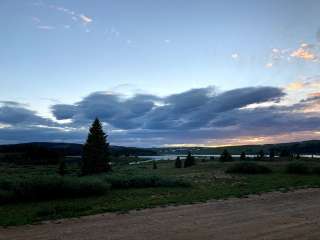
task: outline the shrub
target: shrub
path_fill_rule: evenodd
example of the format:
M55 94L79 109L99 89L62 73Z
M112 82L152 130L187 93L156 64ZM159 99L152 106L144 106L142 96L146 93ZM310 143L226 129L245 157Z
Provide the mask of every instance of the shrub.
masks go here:
M244 152L243 151L240 155L240 160L246 160L246 153Z
M170 178L162 178L157 176L149 175L137 175L133 176L123 175L110 175L105 178L106 181L110 183L112 188L118 189L129 188L135 188L156 187L186 187L190 186L190 184L181 180Z
M45 176L39 176L37 177L33 177L14 179L7 180L3 179L0 179L0 203L15 202L19 202L34 201L58 199L63 198L86 197L94 195L101 195L105 193L110 189L110 185L106 182L102 180L91 178L66 177L52 176L49 177Z
M272 160L274 160L275 156L275 152L274 149L270 149L269 155L269 159Z
M57 171L60 176L64 176L66 173L66 165L64 160L61 160L58 167L58 171Z
M270 173L272 172L271 169L265 166L250 162L243 162L241 163L237 163L229 167L226 171L226 173L234 173L251 174L261 174Z
M286 165L286 172L290 174L306 174L310 173L310 170L307 164L303 162L293 162Z
M181 168L182 166L182 162L179 156L178 156L175 161L175 168Z
M316 174L320 175L320 168L318 165L316 168L315 166L312 170L313 173Z
M229 151L225 149L222 153L220 157L220 161L222 162L226 162L231 161L233 160L232 155L228 152Z
M155 160L153 162L153 169L157 169L157 164Z
M190 167L194 165L195 165L195 160L194 156L192 156L190 152L189 152L184 162L184 168Z
M257 157L260 161L261 160L264 158L265 154L263 150L260 150L257 155Z

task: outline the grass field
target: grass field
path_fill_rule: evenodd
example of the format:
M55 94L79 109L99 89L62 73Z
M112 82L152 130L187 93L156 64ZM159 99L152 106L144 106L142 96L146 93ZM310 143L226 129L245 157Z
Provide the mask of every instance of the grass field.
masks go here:
M157 164L157 169L152 169L152 163L147 163L136 165L124 165L115 167L113 173L92 177L88 177L88 181L93 178L97 181L107 181L112 186L102 194L85 197L74 197L66 196L53 200L32 201L32 199L20 199L14 203L5 203L0 206L0 225L4 226L28 224L46 220L80 216L106 212L116 212L123 213L133 209L140 209L158 206L175 205L207 201L213 199L223 199L233 197L242 197L253 194L278 190L285 191L297 188L320 187L320 175L311 173L305 174L286 174L286 162L259 162L259 164L269 167L273 172L264 174L226 174L225 170L236 163L232 162L224 163L214 161L202 162L197 160L197 165L189 168L174 169L174 161L162 161ZM55 166L26 166L0 165L1 179L7 179L18 182L31 177L58 177ZM78 167L74 165L68 165L68 174L63 178L70 178L74 184L84 179L77 176ZM320 165L315 159L304 162L309 166L315 168ZM129 180L123 185L116 185L121 178ZM0 192L3 190L0 183Z

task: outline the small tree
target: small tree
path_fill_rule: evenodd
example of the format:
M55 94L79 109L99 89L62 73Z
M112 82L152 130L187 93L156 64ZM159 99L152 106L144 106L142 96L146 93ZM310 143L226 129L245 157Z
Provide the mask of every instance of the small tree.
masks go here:
M274 149L270 149L269 155L269 159L272 160L274 160L275 156L275 152Z
M225 149L222 153L220 157L220 161L225 162L234 160L232 158L232 155L228 152L229 151Z
M182 162L179 156L178 156L175 161L175 168L181 168L182 166Z
M288 149L282 149L280 153L280 157L290 157L291 155L291 154Z
M246 160L246 153L243 151L240 155L240 160Z
M153 169L157 169L157 164L155 160L153 162Z
M58 170L58 174L61 176L64 176L66 173L66 165L64 160L62 159L59 164Z
M108 149L109 147L109 143L107 143L107 135L103 131L102 126L98 118L96 118L91 127L89 131L88 137L86 142L83 148L83 152L81 169L82 175L86 175L100 173L110 171L111 167L109 159L109 153Z
M257 156L258 154L258 159L262 160L264 158L265 154L263 150L262 149L258 152Z
M185 160L184 165L185 168L190 167L194 165L195 165L195 159L191 154L190 152L189 152Z
M300 158L300 153L297 153L296 155L296 159L300 159L301 157Z

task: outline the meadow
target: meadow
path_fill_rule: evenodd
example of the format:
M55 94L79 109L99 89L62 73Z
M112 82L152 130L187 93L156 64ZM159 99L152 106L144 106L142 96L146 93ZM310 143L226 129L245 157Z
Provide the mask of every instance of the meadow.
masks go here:
M66 174L60 177L57 172L58 166L53 165L41 166L4 164L0 164L0 226L31 224L46 220L74 217L109 212L125 213L131 210L149 208L158 206L177 205L201 202L216 199L225 199L233 197L245 197L251 194L258 194L273 191L288 191L299 188L320 187L320 164L317 159L303 159L292 161L285 159L278 159L274 161L243 161L221 162L213 160L205 160L197 159L196 165L188 168L174 168L174 161L158 161L156 170L151 162L131 165L125 164L114 165L112 172L93 176L79 177L79 169L77 164L67 164Z

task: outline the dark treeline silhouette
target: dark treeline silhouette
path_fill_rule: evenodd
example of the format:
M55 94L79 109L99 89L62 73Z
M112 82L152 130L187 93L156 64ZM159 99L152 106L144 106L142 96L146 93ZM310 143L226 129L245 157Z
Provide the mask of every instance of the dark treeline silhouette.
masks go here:
M50 149L34 144L26 144L16 149L15 148L11 148L6 152L2 152L1 160L5 162L15 163L16 164L33 164L37 165L48 164L58 164L62 157L63 158L65 154L62 150Z
M6 162L18 164L58 164L63 157L68 156L81 156L83 152L83 144L57 143L52 143L40 142L38 143L28 143L20 144L4 145L0 145L0 162ZM132 147L110 146L110 155L118 157L119 156L149 156L156 155L156 151L149 149L138 148Z
M221 154L224 150L228 150L229 153L233 155L239 155L244 152L248 155L257 155L261 149L267 156L270 152L272 148L276 156L279 156L281 152L286 151L290 154L309 154L320 155L320 140L311 140L307 141L288 143L271 144L259 145L245 145L239 146L217 147L182 147L174 148L176 147L164 148L154 148L158 153L159 155L164 154L171 154L184 155L190 152L193 154L200 154L204 155L208 154Z

